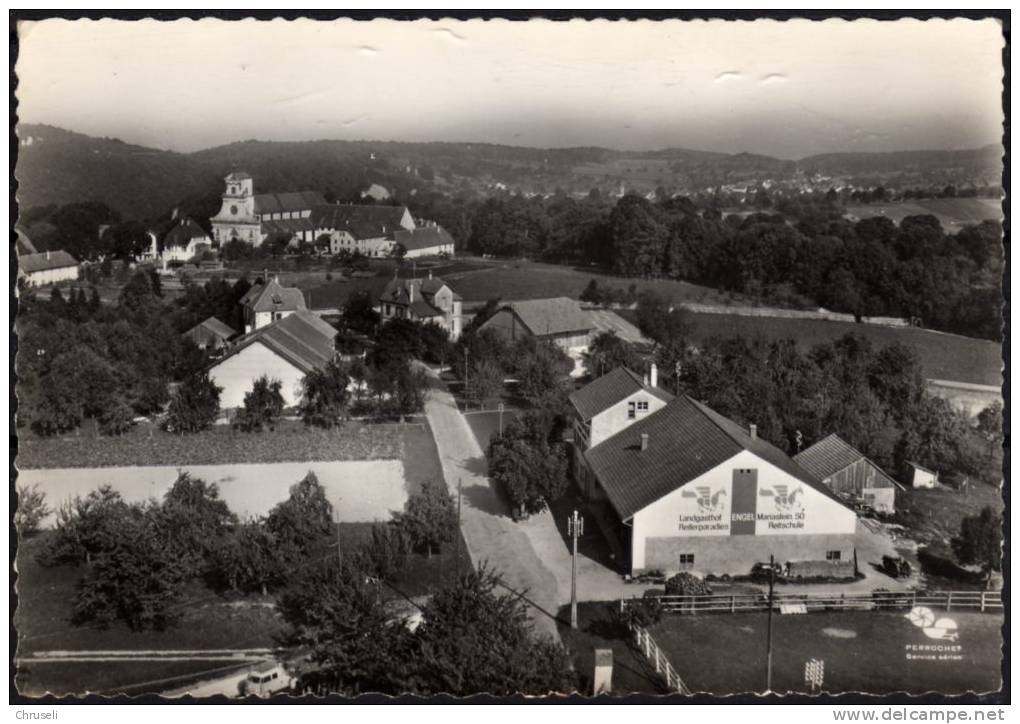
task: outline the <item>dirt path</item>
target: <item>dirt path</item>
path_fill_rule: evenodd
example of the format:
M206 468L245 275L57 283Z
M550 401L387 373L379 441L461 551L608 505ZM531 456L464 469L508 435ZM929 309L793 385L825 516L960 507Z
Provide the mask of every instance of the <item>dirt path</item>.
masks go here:
M459 480L462 487L462 532L473 564L486 563L501 575L507 586L524 596L529 603L536 631L559 640L555 617L561 598L557 579L536 552L528 535L511 519L509 507L493 488L487 476L487 464L482 450L446 387L430 372L432 389L425 407L435 438L446 481L451 493L456 495Z

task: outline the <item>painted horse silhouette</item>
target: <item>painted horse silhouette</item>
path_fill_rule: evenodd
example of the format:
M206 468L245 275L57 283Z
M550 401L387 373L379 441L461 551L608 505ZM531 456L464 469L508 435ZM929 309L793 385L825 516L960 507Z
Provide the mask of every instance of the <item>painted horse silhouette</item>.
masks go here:
M790 491L788 485L782 484L777 484L771 488L763 487L759 489L759 497L774 497L777 509L788 512L802 508L799 498L803 496L803 488L799 486Z
M709 486L696 486L693 490L685 489L681 491L681 496L685 498L695 498L700 513L713 513L719 511L722 504L721 499L727 495L725 489L720 489L713 494Z

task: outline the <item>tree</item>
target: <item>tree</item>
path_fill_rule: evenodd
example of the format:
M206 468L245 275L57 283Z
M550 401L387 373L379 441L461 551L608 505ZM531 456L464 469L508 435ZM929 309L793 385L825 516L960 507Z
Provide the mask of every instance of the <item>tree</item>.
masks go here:
M222 539L215 551L213 559L213 579L218 586L234 591L252 592L259 591L264 597L270 588L280 585L285 581L287 568L282 558L276 538L266 525L264 520L253 520L237 526L230 535Z
M213 383L207 374L202 374L182 383L171 397L165 424L169 432L194 433L202 431L214 423L219 413L219 401L222 388Z
M597 305L601 304L603 300L602 294L599 288L597 280L593 278L589 282L588 284L582 292L579 298L582 301Z
M898 468L906 475L908 461L913 461L937 471L944 471L956 467L960 458L960 443L966 437L967 425L961 414L954 409L948 400L927 395L916 408L913 419L905 426L896 447L896 460Z
M585 366L588 373L591 377L596 378L608 373L619 367L624 367L633 370L639 369L642 365L641 360L633 345L617 336L613 330L595 335L585 355Z
M412 548L416 550L425 550L430 558L434 551L439 551L445 543L449 543L454 539L457 529L457 514L451 497L443 482L424 481L419 491L408 497L403 513L394 513L394 523L401 531Z
M57 511L54 534L48 538L46 546L39 556L39 562L46 567L68 564L75 565L90 563L99 553L112 547L131 510L120 494L106 484L84 497L78 496L60 505Z
M976 516L962 518L959 536L953 542L956 555L961 563L980 565L986 575L993 571L1001 571L1002 553L1002 518L987 506Z
M342 363L334 358L324 368L311 370L303 379L303 394L298 408L299 414L306 425L329 428L337 426L346 409L349 399L348 387L350 379Z
M988 459L991 460L996 445L1001 444L1003 437L1003 406L1001 402L996 400L980 412L977 417L977 430L988 443Z
M413 690L422 694L443 692L456 696L465 696L482 692L497 696L508 696L516 694L544 695L574 691L576 683L568 655L564 648L548 639L535 636L529 620L527 605L520 596L503 588L497 576L484 569L467 571L451 585L440 589L424 607L422 623L414 634L412 650L418 654L412 660L424 663L414 671Z
M216 552L224 539L238 522L224 501L220 499L218 485L207 482L182 471L165 495L159 513L166 540L166 554L178 560L192 576L208 569Z
M531 402L536 403L566 389L570 385L569 376L574 366L573 360L559 347L550 341L527 335L518 340L512 350L511 370L518 381L518 388L521 394Z
M303 479L291 487L288 499L277 504L270 512L266 521L266 528L274 537L282 558L290 566L297 565L306 560L317 544L334 532L333 509L322 486L313 472L309 472Z
M642 334L651 339L658 344L665 344L684 340L691 334L693 325L687 312L680 307L671 309L667 299L651 291L644 291L639 297L636 310L637 320L637 325Z
M567 457L565 447L560 443L550 444L540 430L539 425L509 424L501 437L492 437L489 448L489 475L503 490L516 510L532 514L541 512L549 502L558 499L567 489Z
M29 486L17 486L18 503L14 516L14 523L19 536L26 537L31 536L38 532L41 521L54 511L46 505L44 492L38 489L37 485L33 484Z
M73 623L95 622L104 627L118 618L135 630L150 628L162 630L176 619L172 607L178 598L187 574L185 565L176 557L167 553L162 531L153 509L136 506L129 507L129 513L118 521L117 533L97 555L80 583L72 618Z
M244 404L235 422L235 426L245 432L260 432L265 426L271 430L275 428L275 422L283 412L284 402L281 392L282 384L279 380L270 380L264 375L255 380L252 390L246 393L244 399Z
M349 330L361 334L369 335L376 332L381 319L379 313L374 309L375 304L371 294L366 290L351 292L344 308L342 318L343 325Z
M504 378L502 369L495 363L487 360L483 360L472 365L467 375L465 387L465 394L469 400L479 403L496 396L502 391Z

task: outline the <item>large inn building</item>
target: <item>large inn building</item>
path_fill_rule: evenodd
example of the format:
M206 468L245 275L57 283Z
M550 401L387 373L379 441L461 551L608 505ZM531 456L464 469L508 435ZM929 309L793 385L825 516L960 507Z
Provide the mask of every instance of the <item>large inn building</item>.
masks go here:
M779 449L757 436L755 428L744 428L688 396L674 397L656 386L654 365L648 379L620 367L570 395L575 415L574 474L581 491L590 501L603 501L616 516L632 574L654 570L737 575L747 575L756 562L767 562L772 554L778 562L818 571L853 561L857 515L823 483Z

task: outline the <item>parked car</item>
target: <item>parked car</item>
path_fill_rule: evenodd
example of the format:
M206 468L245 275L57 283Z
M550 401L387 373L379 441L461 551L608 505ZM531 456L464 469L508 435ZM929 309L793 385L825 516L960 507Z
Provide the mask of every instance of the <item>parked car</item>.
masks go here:
M898 578L907 577L911 574L912 568L909 562L900 557L883 555L881 571L892 578Z
M252 696L267 697L285 690L289 689L293 679L280 661L271 660L262 663L254 667L241 682L239 686L239 692L241 696Z

